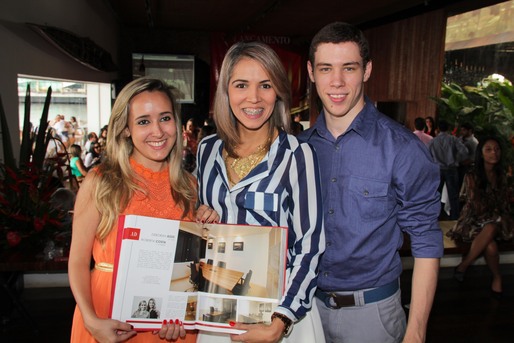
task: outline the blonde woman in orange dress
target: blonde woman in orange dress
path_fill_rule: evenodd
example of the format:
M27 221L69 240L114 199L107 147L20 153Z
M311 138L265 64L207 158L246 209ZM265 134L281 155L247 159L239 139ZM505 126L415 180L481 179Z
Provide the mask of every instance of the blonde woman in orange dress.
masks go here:
M70 285L77 303L72 326L71 342L127 342L196 341L196 332L186 332L181 322L175 318L164 320L160 330L153 332L135 332L130 324L108 318L111 299L111 283L117 232L117 219L120 214L132 214L172 219L193 219L196 198L194 178L181 168L182 144L177 144L177 137L181 137L181 125L174 98L168 86L160 80L143 78L132 81L120 93L114 104L109 124L105 161L87 175L78 192L74 215L72 241L69 262L69 273ZM215 218L215 213L203 210L204 216ZM90 272L91 255L95 262L95 268Z

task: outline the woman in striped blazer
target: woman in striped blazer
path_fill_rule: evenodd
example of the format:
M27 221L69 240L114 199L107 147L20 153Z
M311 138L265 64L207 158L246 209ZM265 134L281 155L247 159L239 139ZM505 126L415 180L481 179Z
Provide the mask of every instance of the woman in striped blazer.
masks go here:
M242 335L222 336L200 332L198 342L238 341L297 342L324 342L323 332L313 296L316 286L319 258L324 250L325 242L318 163L314 149L308 144L299 142L294 136L288 133L290 126L290 85L282 63L275 52L267 45L256 42L239 42L230 48L223 61L214 102L214 118L218 133L207 137L200 142L197 156L199 201L213 209L220 217L220 222L225 223L288 227L288 246L285 293L273 315L271 325L259 324L247 325L235 323L233 328L247 330ZM204 216L200 212L197 217Z

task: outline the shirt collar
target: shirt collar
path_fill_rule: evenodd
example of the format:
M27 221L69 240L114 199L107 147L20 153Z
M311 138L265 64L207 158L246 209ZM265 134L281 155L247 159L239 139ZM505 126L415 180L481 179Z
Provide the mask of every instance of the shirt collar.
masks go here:
M376 122L378 110L375 107L369 98L365 96L365 104L363 108L357 115L353 122L350 125L345 133L352 131L354 131L365 139L367 139L371 133L373 124ZM307 134L309 139L316 131L319 136L326 138L332 137L331 133L328 131L326 123L324 110L322 110L315 123L312 130Z

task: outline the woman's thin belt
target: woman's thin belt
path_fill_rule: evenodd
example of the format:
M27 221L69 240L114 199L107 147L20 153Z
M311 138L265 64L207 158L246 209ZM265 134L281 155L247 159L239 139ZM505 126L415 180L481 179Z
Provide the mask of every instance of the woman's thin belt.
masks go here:
M101 263L95 263L94 269L105 272L113 272L113 264L104 262L99 262Z

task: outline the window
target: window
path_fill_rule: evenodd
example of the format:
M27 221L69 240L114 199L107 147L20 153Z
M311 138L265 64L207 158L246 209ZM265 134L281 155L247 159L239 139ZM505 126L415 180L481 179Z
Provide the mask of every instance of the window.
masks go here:
M514 14L514 0L449 17L447 23L445 47L445 68L443 77L446 83L453 82L462 85L476 86L486 77L493 74L500 74L512 82L514 78L514 22L511 18Z
M181 103L195 103L194 93L195 89L194 76L195 63L194 56L190 55L168 55L150 54L134 53L132 55L133 77L150 76L156 77L161 79L177 90L177 101Z
M65 115L65 121L70 121L73 116L77 121L77 126L81 129L77 132L76 143L82 143L88 132L94 131L98 133L101 127L107 124L110 116L112 98L111 95L111 85L103 83L94 83L69 80L47 79L34 76L18 75L19 117L19 123L20 131L23 127L23 122L27 85L30 85L31 98L30 121L35 129L39 124L48 88L52 88L51 102L48 116L48 120L51 121L59 114Z

